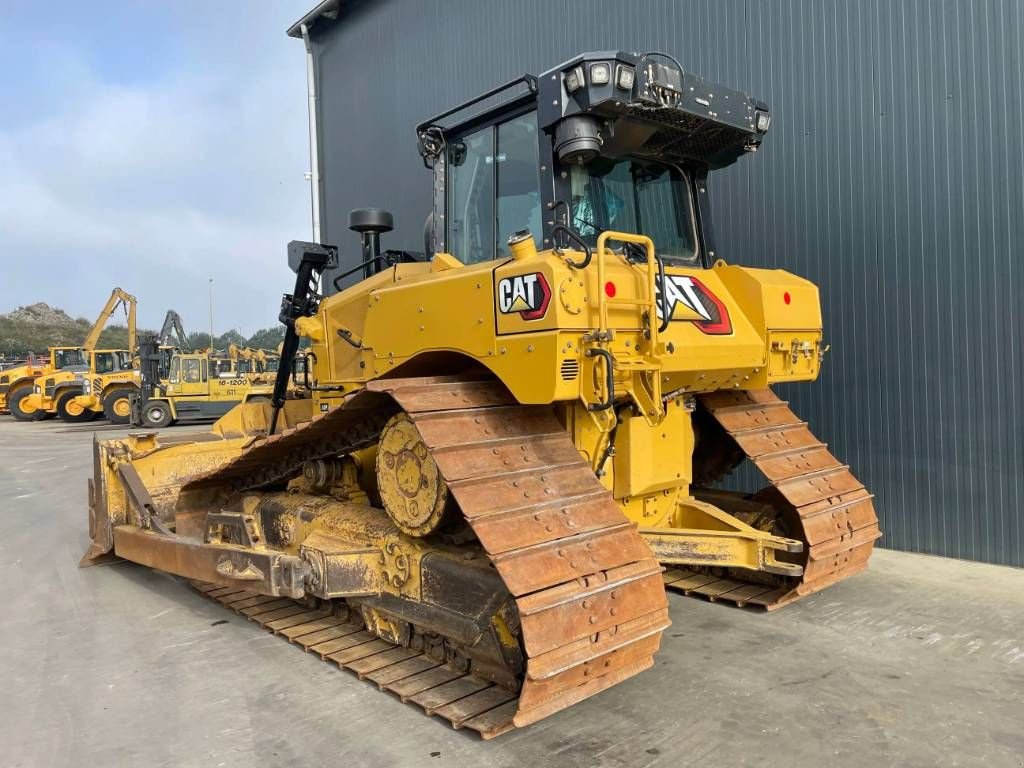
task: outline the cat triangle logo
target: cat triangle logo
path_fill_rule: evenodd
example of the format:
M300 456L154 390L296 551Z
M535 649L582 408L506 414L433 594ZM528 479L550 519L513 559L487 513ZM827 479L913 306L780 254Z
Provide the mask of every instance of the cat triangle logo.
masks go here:
M523 296L518 296L513 301L510 308L510 312L521 311L530 311L531 308Z
M525 320L535 320L544 317L550 301L551 293L549 285L543 273L537 272L504 278L499 281L497 288L498 309L504 314L519 314Z

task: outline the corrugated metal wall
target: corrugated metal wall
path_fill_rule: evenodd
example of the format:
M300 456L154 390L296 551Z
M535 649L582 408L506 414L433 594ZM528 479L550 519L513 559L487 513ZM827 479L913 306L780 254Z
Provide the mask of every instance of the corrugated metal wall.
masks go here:
M586 49L667 50L689 70L761 97L772 106L773 126L760 152L712 179L719 250L731 262L790 269L819 283L832 350L820 383L787 389L796 408L875 491L888 547L1024 566L1024 400L1022 283L1024 230L1024 38L1024 4L1013 0L946 1L913 0L648 0L644 2L508 0L389 0L344 11L339 22L315 26L322 94L325 239L340 243L354 260L357 240L345 228L350 208L378 204L395 212L398 231L385 240L389 246L422 250L422 225L429 208L429 176L415 151L414 123L523 71L538 72Z

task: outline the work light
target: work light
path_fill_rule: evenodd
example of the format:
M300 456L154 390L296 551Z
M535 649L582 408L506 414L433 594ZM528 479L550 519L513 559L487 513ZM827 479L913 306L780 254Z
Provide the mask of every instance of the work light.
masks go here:
M606 85L610 80L610 68L608 63L604 62L592 63L590 69L590 81L592 85Z
M633 67L621 64L616 67L616 83L619 88L626 90L631 90L633 86L635 77L635 71Z
M565 74L564 78L565 88L568 93L572 93L580 89L584 84L584 74L582 66L577 66Z

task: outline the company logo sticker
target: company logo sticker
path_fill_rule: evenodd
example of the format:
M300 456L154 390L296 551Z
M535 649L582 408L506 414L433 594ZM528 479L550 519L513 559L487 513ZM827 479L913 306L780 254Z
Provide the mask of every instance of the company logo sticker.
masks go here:
M732 332L731 321L727 307L701 281L694 277L679 275L666 275L660 289L665 292L669 310L669 317L673 318L677 307L681 304L701 316L704 320L690 320L704 333L712 335L724 335ZM659 298L658 307L658 318L662 317L661 302Z
M519 314L525 320L535 320L543 318L550 302L551 294L550 288L543 274L538 272L504 278L499 281L497 294L499 311L505 314Z

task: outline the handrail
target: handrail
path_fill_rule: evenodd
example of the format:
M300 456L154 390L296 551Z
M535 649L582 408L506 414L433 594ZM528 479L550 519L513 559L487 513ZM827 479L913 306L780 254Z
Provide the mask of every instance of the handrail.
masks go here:
M596 246L596 253L598 269L598 289L599 331L603 337L608 331L608 306L611 304L648 306L648 322L651 350L657 350L660 323L657 314L657 296L656 281L658 274L658 265L653 240L647 236L615 231L605 231L599 235ZM629 299L615 299L608 297L604 289L605 283L605 264L607 253L606 244L610 241L639 244L645 247L647 258L647 296L638 301Z
M592 252L588 244L575 232L565 225L558 223L553 226L551 232L552 239L555 251L560 252L555 239L556 234L561 233L565 234L568 239L580 247L584 254L584 259L580 262L576 262L566 259L567 263L575 269L585 269L591 263L592 257Z

